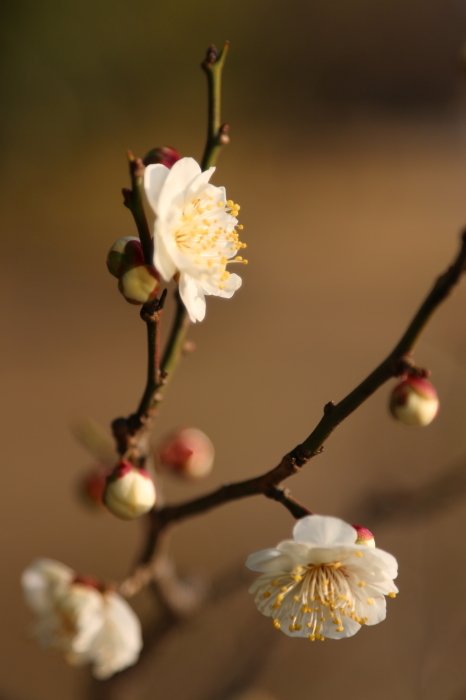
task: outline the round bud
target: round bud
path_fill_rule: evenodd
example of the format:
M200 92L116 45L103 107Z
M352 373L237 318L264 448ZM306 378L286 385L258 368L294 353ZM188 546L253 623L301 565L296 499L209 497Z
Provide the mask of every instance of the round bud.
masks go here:
M106 480L109 473L108 467L101 465L95 465L80 481L78 487L78 492L81 499L86 505L93 507L101 508L103 504L102 500L106 484Z
M172 147L164 146L162 147L158 147L153 149L147 153L143 160L144 165L147 166L153 164L161 164L170 169L180 158L180 154Z
M353 524L353 528L356 530L356 534L357 538L354 544L365 545L371 547L375 547L375 540L373 534L365 527Z
M407 425L414 426L425 426L431 423L437 414L439 409L439 403L437 393L433 385L426 379L414 376L409 376L401 381L393 390L390 399L389 408L393 417Z
M117 240L110 249L107 256L107 268L112 275L118 278L129 268L139 265L144 264L144 259L141 242L138 237L124 237Z
M143 304L154 300L157 295L159 284L159 276L155 268L147 265L141 265L128 269L120 278L118 284L118 289L128 302L134 304Z
M112 514L122 519L131 519L141 516L153 508L156 500L156 493L154 484L148 473L143 469L138 468L126 461L121 461L108 477L103 497L103 502Z
M158 455L161 467L170 472L184 478L198 480L207 477L212 470L214 458L214 446L206 434L197 428L183 428L173 433L159 446Z

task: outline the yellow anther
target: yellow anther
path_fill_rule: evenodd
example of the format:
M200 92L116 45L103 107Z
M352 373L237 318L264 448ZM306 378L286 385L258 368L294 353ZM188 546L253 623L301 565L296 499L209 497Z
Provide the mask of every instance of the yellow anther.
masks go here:
M327 578L328 579L324 579L323 583L324 585L328 585L330 582L331 581Z
M263 597L265 598L269 598L271 595L271 593L267 591L263 593Z
M238 210L235 209L231 211L231 215L234 217L236 217L238 214L239 213Z
M239 204L235 204L234 207L235 205L235 209L237 209L239 211L241 207L240 206Z
M225 203L220 201L220 202L217 203L217 206L220 207L226 206L225 205Z
M320 641L325 641L325 637L321 635L319 637Z
M279 620L277 619L273 619L273 625L275 629L280 629L281 625Z
M281 603L280 602L276 602L272 607L274 608L272 609L279 609L277 608L281 607Z
M236 261L241 261L243 260L242 256L237 256L233 259Z
M273 580L270 585L273 586L277 586L279 583L279 581L277 580Z
M295 582L298 582L302 580L303 576L298 574L297 574L293 576L292 577Z
M315 641L316 638L315 634L310 634L309 633L308 638L310 641Z
M223 290L225 289L225 285L224 284L220 284L219 286L218 284L218 288L219 290Z
M234 205L233 199L232 201L231 199L226 201L228 202L226 203L228 207L233 207Z
M204 219L202 223L206 226L210 226L210 222L211 223L208 219Z
M363 587L367 584L366 583L365 581L360 581L358 585L360 586L358 587Z
M321 617L320 620L322 622L326 621L325 620L325 617Z
M333 566L334 569L337 569L341 567L342 565L340 561L336 561L338 562L334 562L332 566Z
M367 598L366 601L368 605L373 605L374 603L374 599L372 598Z
M362 558L363 556L363 552L362 552L358 550L354 553L356 557Z
M338 626L340 627L336 628L336 631L340 632L344 631L344 627L342 626Z
M212 211L213 207L210 203L209 205L206 206L206 210L208 211Z
M388 595L391 598L396 598L397 594L393 592L389 592Z
M295 632L295 625L293 624L292 623L289 627L289 631L293 632L294 630Z
M313 623L312 622L308 622L307 624L306 622L306 626L309 628L312 627Z
M280 589L282 593L286 592L288 590L287 586L282 586L284 587L280 587L282 588ZM280 597L283 598L283 596Z
M298 602L300 601L300 596L296 595L294 596L293 597L296 602Z
M245 227L241 224L237 226L239 228L237 229L243 230L244 228Z
M295 623L294 628L296 631L300 631L302 629L302 625L300 624L296 624Z
M297 617L296 615L292 615L290 618L293 622L296 621Z

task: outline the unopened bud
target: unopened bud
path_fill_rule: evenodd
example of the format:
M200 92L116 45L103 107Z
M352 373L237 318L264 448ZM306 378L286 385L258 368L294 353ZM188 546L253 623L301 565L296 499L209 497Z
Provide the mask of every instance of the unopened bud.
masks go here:
M161 164L170 169L180 158L180 154L172 147L164 146L155 148L149 151L143 159L144 166L146 166L153 164Z
M357 538L354 544L365 545L371 547L375 547L375 540L373 534L365 527L353 524L353 527L356 531Z
M124 237L117 240L110 249L107 258L107 267L110 273L119 279L123 273L130 268L144 263L144 258L140 240L136 237Z
M439 403L437 393L433 385L426 379L414 376L409 376L401 381L393 390L390 399L389 407L392 415L398 420L410 426L425 426L431 423L437 414L439 409Z
M159 276L155 268L147 265L140 265L127 270L120 278L118 284L118 289L128 302L134 304L143 304L154 300L157 295L159 284Z
M181 477L191 479L202 479L208 476L212 470L214 458L214 446L206 434L197 428L183 428L170 435L159 448L158 453L160 463L163 468Z
M156 493L154 484L148 473L143 469L138 468L126 461L121 461L114 470L107 478L107 482L103 497L103 502L112 514L122 519L131 519L141 516L153 508L156 500Z
M84 503L92 507L102 508L103 502L103 494L106 486L106 482L109 471L108 467L101 465L96 465L79 481L78 491L79 495Z

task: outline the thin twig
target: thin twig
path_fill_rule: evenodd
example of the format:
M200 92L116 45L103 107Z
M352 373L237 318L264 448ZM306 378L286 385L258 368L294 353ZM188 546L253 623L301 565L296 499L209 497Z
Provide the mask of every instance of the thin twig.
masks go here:
M466 259L466 233L463 233L460 250L452 265L437 280L398 343L385 360L362 382L339 403L326 405L323 418L305 441L285 456L277 467L259 477L223 486L211 493L188 502L152 511L153 528L152 537L155 546L157 533L171 523L208 510L228 502L249 496L261 494L281 502L297 517L303 517L295 504L290 507L290 497L286 495L278 498L276 489L283 480L299 472L311 458L321 453L324 443L338 425L356 409L390 378L398 376L410 366L409 355L413 350L423 330L440 304L447 298L459 281L465 267Z
M145 265L153 265L153 242L149 227L144 210L143 201L143 180L145 167L141 159L136 157L129 151L128 156L132 190L123 189L124 200L124 204L132 213L137 228L143 251Z
M205 59L201 65L206 74L208 83L208 122L207 139L201 165L203 171L216 164L215 163L221 146L229 142L228 125L221 123L221 91L222 73L223 67L230 43L226 42L219 53L214 45L210 45Z

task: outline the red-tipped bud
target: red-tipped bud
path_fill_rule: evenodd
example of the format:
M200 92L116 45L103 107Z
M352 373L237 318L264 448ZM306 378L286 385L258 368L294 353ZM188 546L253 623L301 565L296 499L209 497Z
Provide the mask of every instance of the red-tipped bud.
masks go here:
M144 264L144 258L140 240L136 237L124 237L117 240L110 249L107 258L107 268L112 275L118 278L129 268Z
M197 428L183 428L170 435L159 447L158 454L161 467L177 476L188 479L199 480L208 476L212 470L214 458L214 446L206 434Z
M356 531L356 539L355 544L365 545L369 547L375 547L375 540L373 534L366 528L362 526L353 524L353 527Z
M126 461L121 461L108 477L103 497L103 502L112 514L122 519L131 519L141 516L153 508L156 500L156 493L154 484L148 473L143 469L138 468Z
M127 270L120 278L118 284L118 288L120 292L129 303L138 305L153 301L156 297L158 292L160 276L152 266L144 265L140 265Z
M144 165L147 166L153 164L161 164L170 169L180 158L180 154L172 147L164 146L162 147L158 147L153 149L147 153L143 160Z
M109 475L109 468L103 465L95 465L81 480L78 487L81 499L85 504L95 508L102 508L103 504L103 495L106 485L107 476Z
M432 384L425 379L412 375L402 380L393 390L390 399L389 408L392 415L398 420L407 425L414 426L425 426L431 423L437 414L439 409L439 402L436 390Z

